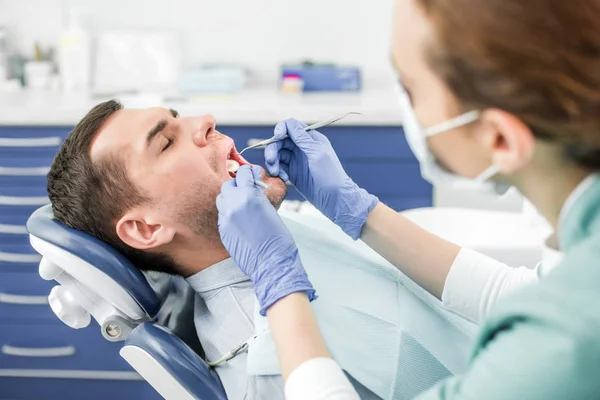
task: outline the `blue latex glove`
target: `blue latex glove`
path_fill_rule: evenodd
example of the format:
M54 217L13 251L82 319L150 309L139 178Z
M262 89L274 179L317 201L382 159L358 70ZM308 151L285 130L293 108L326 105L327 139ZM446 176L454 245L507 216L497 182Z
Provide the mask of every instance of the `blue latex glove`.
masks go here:
M264 316L268 308L283 297L295 292L306 292L310 301L316 298L314 289L302 265L295 242L275 209L262 189L255 186L253 180L261 180L262 171L259 166L244 165L238 170L236 178L225 182L222 186L221 194L217 197L218 219L218 227L222 242L235 262L254 284L255 291L261 308L260 313Z
M343 231L355 240L359 238L364 224L369 213L379 202L378 198L358 187L346 173L328 139L322 134L314 130L305 132L306 125L294 119L289 119L276 125L274 136L281 139L287 134L291 137L268 145L265 149L266 168L272 176L279 176L285 181L291 181L304 197L327 217L341 227Z

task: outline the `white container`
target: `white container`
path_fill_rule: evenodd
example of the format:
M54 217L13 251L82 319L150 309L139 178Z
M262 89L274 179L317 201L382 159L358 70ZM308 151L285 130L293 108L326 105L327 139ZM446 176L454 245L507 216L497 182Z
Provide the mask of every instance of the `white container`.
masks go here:
M7 29L0 25L0 82L5 82L8 78L8 40Z
M24 69L25 83L28 88L36 90L38 89L45 90L50 89L52 83L53 73L53 64L48 61L31 61L26 63Z
M60 40L58 53L59 65L59 73L63 90L68 91L87 91L90 89L91 71L91 46L89 34L82 28L76 14L72 12L69 19L69 26L62 34Z
M181 53L178 35L174 32L151 30L116 30L99 33L96 44L95 63L93 82L93 92L99 94L109 94L127 92L147 92L167 94L177 89L179 78Z

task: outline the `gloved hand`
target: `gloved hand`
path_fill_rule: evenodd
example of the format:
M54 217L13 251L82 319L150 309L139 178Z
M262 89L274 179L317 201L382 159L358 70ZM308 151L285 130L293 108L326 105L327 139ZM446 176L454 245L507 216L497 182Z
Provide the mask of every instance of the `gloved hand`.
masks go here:
M264 316L268 308L280 299L294 292L306 292L310 301L316 298L315 291L303 267L293 238L262 189L254 185L253 179L261 180L262 171L259 166L244 165L238 170L236 178L225 182L222 186L221 194L217 197L218 219L218 228L222 242L235 262L254 284L256 294L261 308L260 313Z
M328 139L322 134L314 130L305 132L305 125L294 119L289 119L278 124L275 128L275 137L282 138L288 133L289 138L272 143L265 148L265 158L267 171L273 176L279 176L285 181L291 181L305 198L331 220L341 227L343 231L355 240L359 238L364 224L369 213L379 202L378 198L357 186L346 174Z

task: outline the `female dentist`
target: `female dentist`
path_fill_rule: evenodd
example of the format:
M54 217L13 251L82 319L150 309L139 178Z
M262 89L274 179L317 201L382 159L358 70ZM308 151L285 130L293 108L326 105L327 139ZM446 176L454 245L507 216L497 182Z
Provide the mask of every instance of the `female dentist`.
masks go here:
M549 399L558 398L600 398L600 307L600 180L594 173L600 165L600 1L588 0L575 5L559 0L398 0L396 5L393 59L401 79L400 105L407 139L422 166L423 176L435 183L468 177L470 181L502 192L507 184L516 186L538 209L557 231L564 261L538 284L510 295L489 314L478 337L468 371L429 390L421 398ZM301 264L294 241L262 192L251 183L262 174L259 168L241 167L236 179L225 183L217 201L221 239L235 261L254 282L262 313L269 318L290 399L344 399L357 397L338 365L329 356L308 302L317 296ZM460 248L407 226L408 221L351 182L326 138L316 131L305 133L297 121L287 121L276 128L276 134L291 136L265 150L268 171L292 182L306 198L354 239L360 238L431 292L442 298ZM406 232L421 232L410 237Z

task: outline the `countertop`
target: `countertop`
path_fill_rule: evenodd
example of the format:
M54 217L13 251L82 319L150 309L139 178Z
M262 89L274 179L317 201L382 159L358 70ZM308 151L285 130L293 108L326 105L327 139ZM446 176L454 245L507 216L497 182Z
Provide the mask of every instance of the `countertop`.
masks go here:
M274 86L250 88L232 95L199 95L162 100L159 96L116 96L126 107L135 108L154 106L168 107L177 110L182 116L199 115L210 113L216 117L218 125L271 126L284 119L294 117L306 123L311 123L343 114L350 111L362 112L361 116L350 116L336 124L341 125L370 126L400 126L401 121L393 85L380 85L365 86L362 92L350 93L281 94ZM0 93L0 126L74 126L95 104L113 97L84 94L67 94L56 92L23 90L15 93Z

